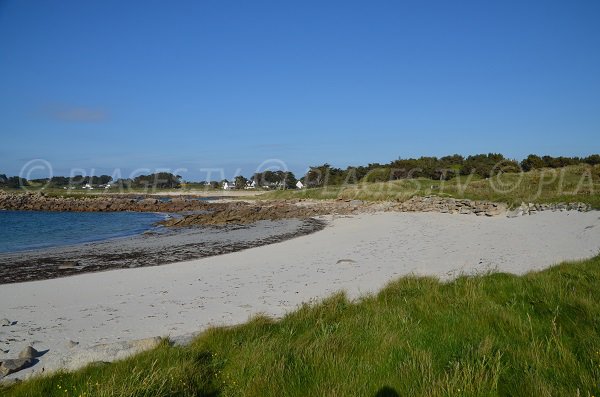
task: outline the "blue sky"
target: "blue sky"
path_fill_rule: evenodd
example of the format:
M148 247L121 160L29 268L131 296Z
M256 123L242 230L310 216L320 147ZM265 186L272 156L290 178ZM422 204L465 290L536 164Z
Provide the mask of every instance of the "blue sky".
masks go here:
M240 168L243 175L251 175L264 160L279 159L298 174L309 166L327 162L342 167L414 156L500 152L517 159L532 153L559 155L584 155L600 152L600 3L596 1L296 1L60 1L0 0L0 173L17 174L27 161L38 158L51 162L55 174L68 175L73 167L96 173L113 173L116 167L126 176L136 168L180 170L186 179L204 179L204 168L225 168L226 178Z

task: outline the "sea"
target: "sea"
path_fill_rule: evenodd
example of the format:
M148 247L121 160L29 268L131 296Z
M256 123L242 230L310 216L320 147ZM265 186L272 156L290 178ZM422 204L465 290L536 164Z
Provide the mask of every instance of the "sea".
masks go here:
M165 214L137 212L55 212L33 211L10 211L2 210L0 214L0 253L15 252L98 241L140 234L156 227L156 222L165 218Z

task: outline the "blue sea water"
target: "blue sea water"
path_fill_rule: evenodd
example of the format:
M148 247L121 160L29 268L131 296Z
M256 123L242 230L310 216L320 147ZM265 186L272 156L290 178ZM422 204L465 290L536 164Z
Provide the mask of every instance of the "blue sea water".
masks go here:
M0 211L0 253L20 251L90 242L138 234L153 228L155 223L164 218L164 214L131 212L54 212L32 211Z

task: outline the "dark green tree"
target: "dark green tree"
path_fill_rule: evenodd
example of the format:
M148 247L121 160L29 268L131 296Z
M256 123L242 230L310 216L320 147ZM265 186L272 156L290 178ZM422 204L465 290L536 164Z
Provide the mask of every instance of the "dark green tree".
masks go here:
M530 154L525 159L521 161L521 166L524 171L530 171L534 169L544 168L545 164L544 160L539 156L534 154Z
M248 180L243 176L240 175L235 177L234 182L236 189L244 189Z

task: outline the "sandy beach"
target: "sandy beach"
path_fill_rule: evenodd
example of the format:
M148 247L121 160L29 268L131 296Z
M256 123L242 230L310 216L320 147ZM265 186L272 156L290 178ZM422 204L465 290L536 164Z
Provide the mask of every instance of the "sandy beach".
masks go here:
M6 318L10 324L0 327L0 357L12 357L29 344L41 351L48 350L33 367L10 376L20 378L61 368L73 369L92 361L107 361L121 357L143 347L145 342L134 344L125 342L158 336L168 336L183 339L210 326L240 323L259 313L280 317L303 303L321 299L339 291L345 291L352 298L375 292L395 278L410 274L435 276L447 280L462 274L497 271L520 274L545 268L564 260L587 258L597 254L600 248L600 212L547 212L515 218L433 213L399 213L393 212L322 218L329 222L324 230L278 243L217 256L153 267L114 270L32 282L0 285L0 318Z

